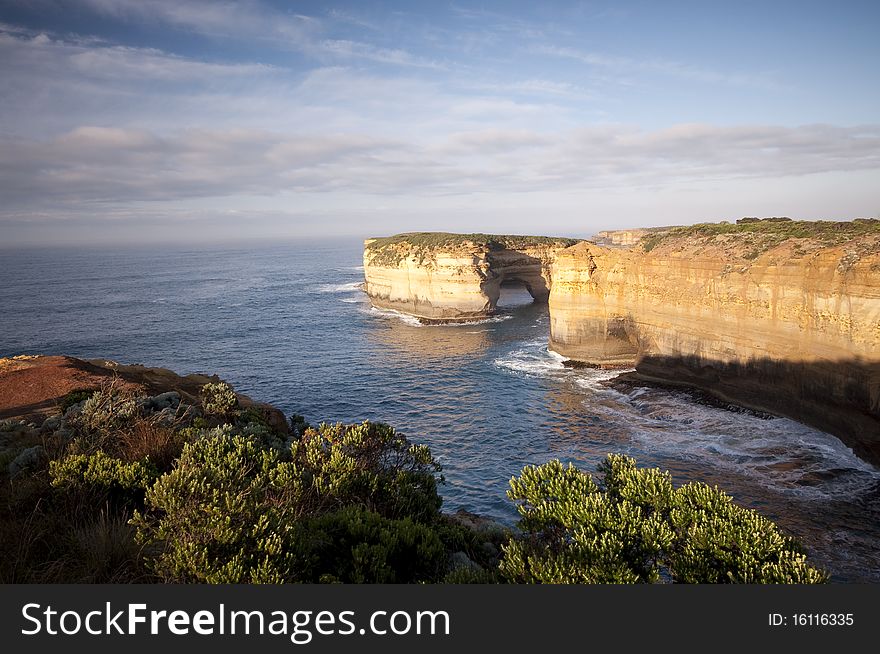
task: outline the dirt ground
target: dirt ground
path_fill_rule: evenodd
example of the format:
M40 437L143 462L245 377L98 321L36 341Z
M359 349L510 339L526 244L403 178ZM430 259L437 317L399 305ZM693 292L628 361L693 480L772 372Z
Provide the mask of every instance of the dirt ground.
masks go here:
M167 369L117 364L111 361L96 360L86 361L66 356L22 356L0 359L0 419L18 418L36 421L57 412L61 402L66 395L75 390L96 389L116 378L117 383L138 393L155 394L175 389L184 397L196 399L203 384L220 380L216 376L192 375L182 377Z

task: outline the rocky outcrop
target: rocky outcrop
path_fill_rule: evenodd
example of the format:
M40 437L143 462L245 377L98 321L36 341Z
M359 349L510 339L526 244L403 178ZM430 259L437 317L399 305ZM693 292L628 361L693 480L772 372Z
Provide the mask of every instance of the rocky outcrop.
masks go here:
M199 374L179 375L168 369L138 365L127 365L105 359L83 360L67 356L18 355L14 357L0 358L0 420L23 419L41 422L54 419L66 397L72 392L94 390L112 382L118 390L125 390L143 397L151 410L176 408L182 401L189 405L197 404L204 384L221 382L220 377ZM255 401L243 394L236 393L240 406L256 411L272 426L284 434L288 429L287 420L283 413L273 406Z
M551 270L553 285L549 302L551 323L550 348L566 357L602 366L634 366L640 379L695 385L728 401L783 414L837 435L867 458L880 462L880 231L872 227L851 238L832 229L835 238L787 237L783 231L771 234L695 232L665 235L649 248L615 249L584 242L557 254ZM786 230L799 234L797 225Z
M642 240L652 234L670 229L667 227L657 227L653 228L642 228L619 230L608 230L598 232L593 240L599 244L605 245L629 247L637 244Z
M577 242L573 239L557 239L542 237L512 237L508 236L436 234L406 234L382 239L365 240L364 257L365 289L374 306L404 312L426 322L465 321L487 317L494 312L503 283L522 283L536 301L548 301L551 283L551 268L557 252Z

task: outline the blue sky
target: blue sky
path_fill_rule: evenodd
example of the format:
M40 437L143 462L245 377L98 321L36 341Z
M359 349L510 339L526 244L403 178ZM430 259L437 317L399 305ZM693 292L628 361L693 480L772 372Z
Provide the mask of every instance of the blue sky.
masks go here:
M0 0L0 227L3 243L141 243L382 234L412 229L589 235L600 229L735 219L745 215L843 219L880 216L880 43L878 2L319 2L124 0Z

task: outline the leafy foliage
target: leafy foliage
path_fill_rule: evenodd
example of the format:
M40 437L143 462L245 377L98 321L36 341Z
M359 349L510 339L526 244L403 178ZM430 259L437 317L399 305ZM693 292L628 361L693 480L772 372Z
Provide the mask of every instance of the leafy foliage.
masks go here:
M569 464L567 468L558 461L525 468L519 478L511 479L509 497L519 502L520 525L526 536L505 545L501 570L510 580L522 583L651 583L665 580L688 583L819 583L826 580L824 573L809 566L800 546L771 522L754 511L737 506L727 494L704 484L692 483L675 490L669 472L637 468L633 458L612 454L599 466L600 482Z
M127 495L142 495L158 476L155 468L147 461L126 462L108 455L100 450L93 454L79 454L51 461L49 465L52 486L64 489L97 490L108 493Z
M64 412L72 406L86 400L95 393L95 389L77 389L70 392L62 398L59 407L62 413Z
M441 503L437 490L438 475L441 469L426 446L412 444L387 424L365 422L356 425L323 424L317 429L307 429L302 438L293 443L291 454L294 461L299 465L314 491L311 499L323 507L334 508L349 504L355 504L391 518L411 517L416 520L429 521L438 515Z
M390 519L357 506L351 506L304 523L304 527L311 566L307 579L311 581L352 583L404 583L436 581L445 570L448 557L447 547L434 525L417 522L411 518Z
M286 455L253 436L234 435L223 429L186 444L177 465L146 493L146 511L135 516L139 541L162 548L151 564L153 571L166 580L217 583L316 581L411 581L437 578L448 552L431 524L439 519L440 499L436 491L437 466L426 447L411 445L387 425L366 422L358 425L322 425L316 430L310 428Z
M206 414L223 417L230 416L238 406L238 398L232 387L225 382L221 382L205 384L202 389L203 403L203 408Z
M139 409L135 395L117 387L114 383L110 383L94 392L86 399L78 413L71 418L71 426L81 432L94 434L104 432L110 432L130 424L139 414Z

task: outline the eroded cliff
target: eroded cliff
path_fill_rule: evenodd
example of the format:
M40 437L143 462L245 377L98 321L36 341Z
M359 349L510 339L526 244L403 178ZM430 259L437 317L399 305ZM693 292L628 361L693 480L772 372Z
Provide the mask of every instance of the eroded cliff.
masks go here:
M551 283L551 267L559 251L576 243L576 239L475 234L415 233L365 241L364 255L365 289L374 306L401 311L427 322L464 321L486 317L495 310L502 283L521 282L536 301L548 301Z
M864 220L843 223L745 219L739 224L701 225L646 231L632 248L604 247L593 243L531 237L493 237L484 235L408 234L366 241L364 256L366 290L375 306L399 310L429 322L483 318L494 310L502 282L520 280L537 300L549 297L551 349L571 359L602 367L635 367L638 379L698 387L727 401L788 416L838 436L867 458L880 464L880 221Z
M724 399L786 415L837 435L870 459L880 462L880 222L861 221L854 223L805 223L680 228L627 250L608 248L585 242L559 253L551 271L554 282L549 302L551 321L550 347L566 357L603 366L634 366L640 378L696 386Z

